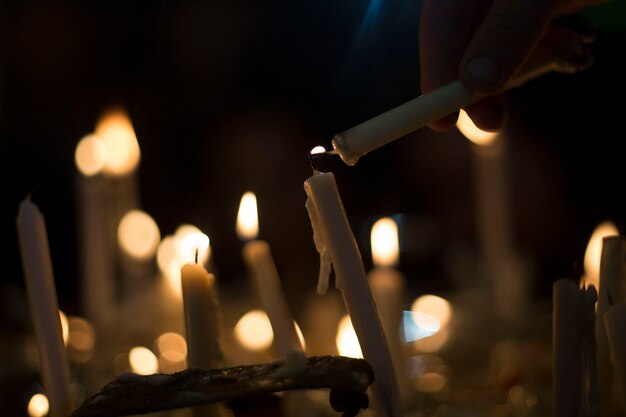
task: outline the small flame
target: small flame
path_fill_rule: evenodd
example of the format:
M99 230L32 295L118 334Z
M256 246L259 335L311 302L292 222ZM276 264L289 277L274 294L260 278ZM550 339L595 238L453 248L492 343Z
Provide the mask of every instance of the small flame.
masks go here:
M151 216L144 212L139 210L132 210L125 214L119 224L117 234L119 246L124 252L133 258L143 260L151 259L155 254L160 240L160 232L158 226Z
M129 353L129 360L132 371L137 374L142 375L148 375L156 373L158 370L158 362L157 358L152 351L145 347L138 346L131 349Z
M391 218L387 217L378 220L373 226L371 232L371 241L373 262L375 266L384 267L392 267L398 265L399 255L398 228L396 222Z
M608 221L604 221L596 227L591 236L586 249L584 257L585 282L589 285L593 285L597 288L599 288L601 254L602 250L602 241L604 237L619 234L618 230L614 223Z
M247 349L254 351L262 351L268 349L273 342L274 335L270 321L266 313L261 310L252 310L245 314L237 323L234 329L235 336L239 343Z
M27 408L28 413L29 417L43 417L47 415L49 411L49 403L48 399L45 395L41 393L36 393L38 394L33 395L29 401Z
M497 132L488 132L478 128L465 111L461 109L459 115L456 126L465 137L477 145L482 146L491 146L495 141L498 134Z
M310 152L311 155L320 154L321 154L326 152L326 149L322 146L315 146Z
M237 233L241 240L246 240L255 239L258 235L259 230L258 219L257 202L255 194L251 192L245 192L241 199L237 219Z
M357 358L363 358L363 356L359 341L353 326L349 315L345 315L340 321L338 327L336 338L336 344L339 354L342 356Z
M106 150L106 159L104 167L104 172L114 176L121 176L129 174L137 168L140 160L140 151L134 129L126 113L120 109L115 109L103 115L98 122L94 133L101 138Z
M105 165L106 161L106 148L102 140L96 135L91 134L82 138L77 145L75 152L75 162L78 169L84 176L92 176L101 172Z

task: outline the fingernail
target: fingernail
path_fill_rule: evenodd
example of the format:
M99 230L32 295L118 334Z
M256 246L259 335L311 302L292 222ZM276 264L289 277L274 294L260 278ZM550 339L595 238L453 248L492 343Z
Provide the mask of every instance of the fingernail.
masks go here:
M501 81L500 65L492 59L487 57L478 57L471 60L466 66L467 72L477 81L489 86L498 86Z

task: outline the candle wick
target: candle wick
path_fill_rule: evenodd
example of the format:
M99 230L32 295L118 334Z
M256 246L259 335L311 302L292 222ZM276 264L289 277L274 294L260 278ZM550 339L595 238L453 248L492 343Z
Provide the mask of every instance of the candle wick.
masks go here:
M198 256L199 252L197 247L196 249L195 252L195 262L197 265L198 261Z
M328 151L317 153L309 153L308 156L310 164L311 167L314 173L318 173L319 171L314 160L328 156L337 154L334 150L332 151Z

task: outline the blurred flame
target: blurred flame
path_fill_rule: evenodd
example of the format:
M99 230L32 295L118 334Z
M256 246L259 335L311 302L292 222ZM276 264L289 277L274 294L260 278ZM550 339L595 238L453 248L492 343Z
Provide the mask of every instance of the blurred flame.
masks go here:
M435 295L424 295L417 298L413 303L411 307L411 311L430 315L436 317L441 327L445 327L448 323L451 317L452 312L451 309L450 304L447 300Z
M268 316L264 311L258 310L252 310L247 313L239 320L234 329L235 337L241 345L250 350L257 351L265 350L269 348L273 341L273 331Z
M363 356L358 339L349 315L345 315L340 321L338 327L336 338L336 344L339 354L342 356L357 358L363 358Z
M49 411L49 403L47 398L44 394L38 393L33 395L29 401L27 408L28 413L29 417L43 417L47 415Z
M258 235L259 230L258 219L257 201L254 193L250 192L247 192L242 196L238 212L237 221L237 226L236 228L239 238L245 240L255 239Z
M160 239L160 232L158 226L151 216L144 212L139 210L132 210L125 214L118 226L117 235L119 246L124 252L135 259L146 260L151 258L155 255Z
M456 125L459 130L467 139L480 146L488 146L493 144L497 137L498 133L496 132L489 132L479 129L473 122L466 112L461 108Z
M378 220L373 226L371 232L371 241L373 262L375 266L384 267L392 267L398 264L399 256L398 228L396 223L391 217L386 217Z
M320 154L326 152L326 149L322 146L317 146L312 149L311 148L310 154L312 155L316 154Z
M181 362L187 359L187 347L186 340L180 334L173 332L168 332L159 336L157 340L157 347L160 355L170 362Z
M75 162L78 169L84 176L92 176L100 173L104 167L106 160L106 148L102 140L95 135L91 134L82 138L77 145L75 152Z
M584 281L589 285L593 285L597 288L599 288L600 271L600 264L602 248L602 239L607 236L615 235L619 234L618 230L614 223L608 221L604 221L596 227L591 236L584 255L584 266L585 274Z
M68 343L69 331L68 317L60 310L59 311L59 315L61 324L63 342L66 347Z
M95 130L95 134L100 137L106 149L106 159L103 172L116 176L121 176L126 175L135 170L139 163L140 159L140 151L134 129L126 113L120 109L115 109L103 115L98 122Z
M68 323L69 325L69 341L68 343L70 347L76 350L87 352L93 350L95 343L95 331L92 325L85 319L78 317L69 317Z
M132 371L137 374L142 375L148 375L156 373L158 370L158 361L154 353L147 348L139 346L131 349L129 353L129 361Z

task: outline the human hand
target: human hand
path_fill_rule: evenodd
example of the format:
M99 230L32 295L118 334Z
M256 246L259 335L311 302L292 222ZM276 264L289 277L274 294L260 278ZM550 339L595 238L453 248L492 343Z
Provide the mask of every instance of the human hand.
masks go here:
M484 98L465 110L479 128L491 131L499 130L506 121L506 111L504 98L500 93L522 65L548 30L551 22L555 17L573 12L590 5L600 3L605 0L424 0L421 15L420 34L421 89L423 95L459 78L469 91ZM455 113L429 124L434 131L445 131L454 126L459 113Z

